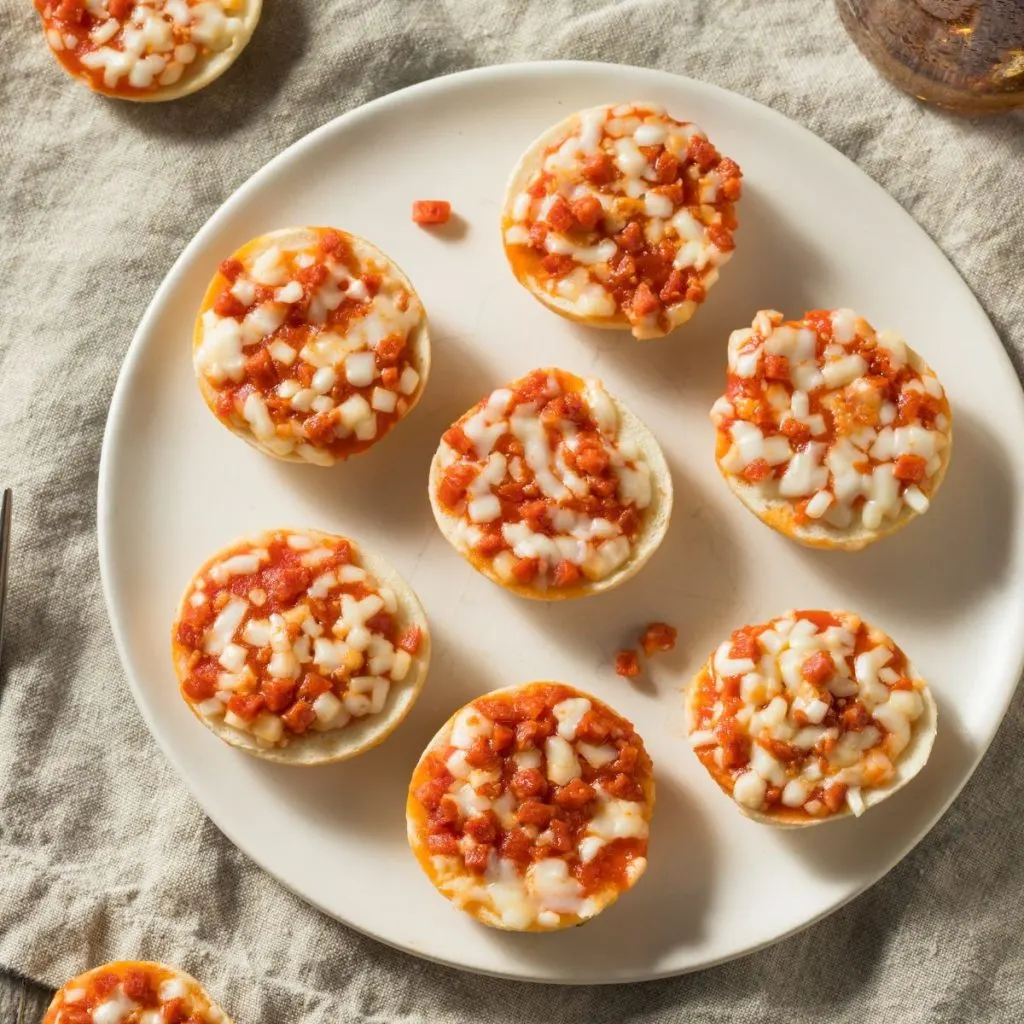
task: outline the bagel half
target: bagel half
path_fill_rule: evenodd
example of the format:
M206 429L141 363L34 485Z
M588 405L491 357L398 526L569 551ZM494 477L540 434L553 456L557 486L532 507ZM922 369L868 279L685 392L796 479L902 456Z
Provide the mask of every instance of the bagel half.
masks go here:
M199 720L224 742L260 758L284 764L307 766L347 760L381 743L405 717L422 689L429 665L430 641L426 618L415 592L394 568L380 556L347 539L315 531L281 529L233 543L210 558L193 578L180 604L172 634L172 653L183 699Z
M430 345L424 309L408 278L382 251L362 238L332 228L306 227L278 230L252 239L221 264L203 299L194 329L192 362L206 404L223 425L264 453L283 460L329 466L365 451L380 441L417 405L430 370Z
M517 280L543 305L564 317L596 328L630 330L637 339L661 338L691 318L718 278L719 270L732 256L741 173L735 162L721 157L698 126L673 119L658 104L639 102L596 107L574 113L545 132L528 147L511 174L503 202L502 231L506 255Z
M456 550L487 578L521 597L540 600L562 600L610 591L639 572L660 545L670 522L673 496L671 476L659 444L646 426L595 379L585 380L559 368L538 369L494 392L461 417L443 437L430 468L429 497L439 529ZM631 535L618 526L604 538L594 536L596 519L610 525L610 520L583 508L596 496L595 488L610 489L611 510L620 516L630 512ZM582 497L564 484L568 481L581 490L566 468L574 441L585 436L599 451L587 465L598 472L585 474L577 461L576 479L583 479L587 492ZM565 494L561 499L547 498L537 486L539 464L531 454L534 450L554 457L543 464ZM479 522L480 507L472 504L474 486L493 512L501 504L496 519ZM577 519L566 532L557 532L550 516L575 512ZM501 448L525 454L506 458L506 470L500 475L491 458ZM535 483L517 494L515 468L522 468ZM520 562L537 561L536 573L528 580ZM523 535L513 543L504 539L506 526ZM547 506L539 519L530 515L542 498ZM572 539L589 535L592 539L574 543Z
M634 885L646 869L647 841L655 794L651 760L631 724L597 698L562 683L536 682L500 689L472 701L454 714L431 740L412 775L406 812L409 843L423 870L439 892L481 923L501 930L534 932L559 930L588 922Z
M214 81L234 63L249 42L261 16L262 0L213 0L185 5L159 0L129 3L118 0L80 4L69 17L59 0L33 0L41 18L47 43L65 71L97 92L112 98L140 102L159 102L177 99L195 92ZM190 19L186 23L181 16L186 10Z
M728 388L710 413L716 428L716 462L730 488L749 510L778 532L811 547L856 551L898 530L929 507L946 474L952 447L952 412L944 390L928 364L895 333L876 330L849 309L811 311L800 320L783 323L782 314L769 310L758 312L751 329L733 332L728 345Z
M686 690L686 713L691 744L712 778L744 814L760 822L781 827L805 827L866 812L909 783L927 763L937 731L937 708L928 686L901 649L882 631L847 612L793 611L766 623L739 629L713 653Z
M43 1024L105 1024L111 1020L124 1021L133 1013L132 1020L166 1020L165 1008L173 1004L174 1019L205 1024L231 1024L230 1019L210 997L196 979L178 968L150 961L116 961L94 968L66 982L55 994L43 1018Z

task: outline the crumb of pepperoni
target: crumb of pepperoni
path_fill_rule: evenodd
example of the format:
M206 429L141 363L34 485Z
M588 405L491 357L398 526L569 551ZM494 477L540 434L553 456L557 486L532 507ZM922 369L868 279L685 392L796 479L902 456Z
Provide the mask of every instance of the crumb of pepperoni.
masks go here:
M451 215L451 203L441 200L419 200L412 203L412 218L415 223L422 225L442 225L447 223Z
M615 670L617 674L625 678L636 678L640 673L640 666L637 652L632 649L623 649L616 654L615 661Z
M659 652L667 652L674 649L677 637L677 629L663 622L653 622L647 626L640 638L640 643L646 656L650 657Z

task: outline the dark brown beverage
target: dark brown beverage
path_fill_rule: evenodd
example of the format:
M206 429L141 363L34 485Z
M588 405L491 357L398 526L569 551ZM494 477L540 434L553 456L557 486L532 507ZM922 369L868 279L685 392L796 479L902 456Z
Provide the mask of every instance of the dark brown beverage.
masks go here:
M837 10L852 39L878 70L896 85L923 100L967 114L996 113L1024 105L1024 0L836 0Z

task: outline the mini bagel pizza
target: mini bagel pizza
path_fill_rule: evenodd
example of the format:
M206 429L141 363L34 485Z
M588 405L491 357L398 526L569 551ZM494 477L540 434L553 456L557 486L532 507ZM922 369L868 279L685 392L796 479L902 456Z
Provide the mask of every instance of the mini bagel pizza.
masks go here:
M66 71L96 91L119 99L149 102L177 99L203 88L225 72L245 48L259 21L262 0L33 0L43 22L47 43Z
M43 1019L43 1024L232 1024L226 1014L209 996L197 980L179 969L155 962L139 961L117 961L92 969L66 982L55 994Z
M807 826L851 814L858 816L899 789L917 775L929 757L937 729L936 707L927 685L895 642L880 630L847 612L793 611L766 623L739 629L715 651L687 689L686 704L690 741L706 770L743 813L759 821L780 826Z
M629 329L638 340L664 336L691 318L717 279L720 267L732 257L736 224L734 204L741 194L741 172L734 160L722 158L698 126L673 119L656 103L637 103L591 108L574 114L547 131L530 146L513 172L505 196L502 225L506 255L518 280L543 304L560 315L595 327Z
M716 458L721 473L740 500L769 526L800 542L815 547L857 550L898 529L928 508L945 475L951 453L952 427L950 406L940 381L920 356L893 332L877 331L849 309L810 311L801 320L784 322L780 312L759 311L751 328L734 332L729 339L727 390L712 408L711 417L717 429Z
M482 574L520 596L551 601L610 590L638 572L656 550L667 530L672 506L672 480L659 445L648 429L595 379L585 380L559 368L539 369L489 395L466 413L445 434L431 464L429 494L436 521L448 541Z
M472 701L456 713L432 739L414 771L407 806L408 837L414 853L433 885L458 907L486 925L512 931L549 931L581 924L598 914L634 885L646 868L647 843L655 793L651 761L631 724L598 699L561 683L536 682L498 690Z
M197 718L226 743L265 759L288 764L309 765L346 760L384 740L407 714L424 684L431 648L425 615L413 590L386 561L350 540L310 530L279 529L231 545L208 560L192 580L182 600L173 629L172 652L182 696Z
M392 261L368 241L335 229L314 227L280 230L253 239L221 264L204 298L194 331L194 365L202 395L221 423L265 453L284 460L329 465L367 450L387 434L418 402L430 369L430 349L424 310L410 282Z

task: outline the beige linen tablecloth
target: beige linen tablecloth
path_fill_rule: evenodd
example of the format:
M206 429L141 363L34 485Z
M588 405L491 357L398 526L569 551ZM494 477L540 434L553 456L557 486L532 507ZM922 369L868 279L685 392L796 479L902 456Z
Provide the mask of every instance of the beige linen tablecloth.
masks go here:
M172 961L199 975L241 1024L376 1022L646 1021L1019 1022L1024 1018L1022 759L1024 700L1018 699L979 772L929 838L881 883L833 917L770 950L702 974L640 986L582 990L528 986L465 975L411 958L358 935L302 904L232 847L206 819L158 751L135 709L116 655L100 593L95 534L96 473L109 397L133 330L161 279L191 236L228 195L281 149L340 113L382 94L450 71L499 62L571 57L639 64L691 75L743 93L800 121L853 159L909 210L952 259L982 301L1020 369L1024 343L1024 120L965 121L922 107L882 82L848 42L827 0L759 0L491 3L480 0L265 0L263 24L235 69L190 101L151 107L105 101L67 80L45 48L31 3L3 0L2 235L0 239L0 484L14 486L17 502L11 608L0 714L0 965L50 987L101 961L130 955Z

